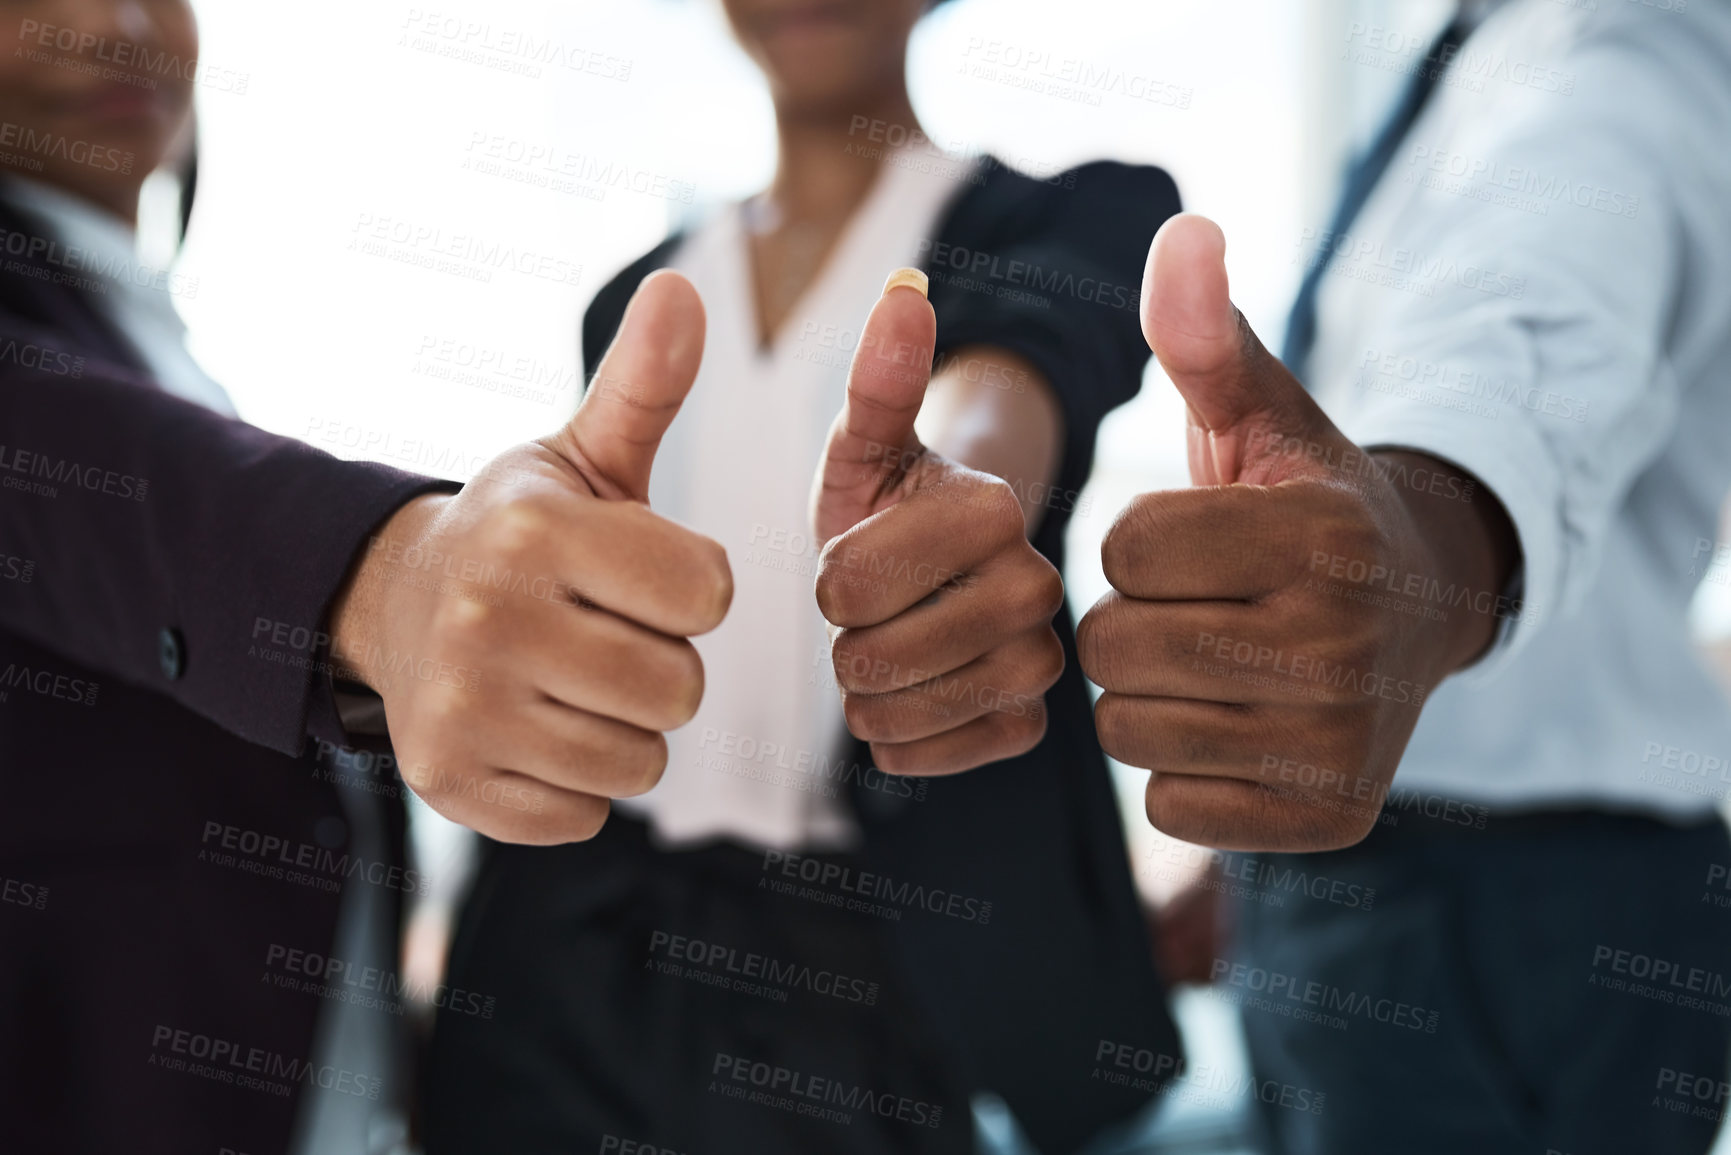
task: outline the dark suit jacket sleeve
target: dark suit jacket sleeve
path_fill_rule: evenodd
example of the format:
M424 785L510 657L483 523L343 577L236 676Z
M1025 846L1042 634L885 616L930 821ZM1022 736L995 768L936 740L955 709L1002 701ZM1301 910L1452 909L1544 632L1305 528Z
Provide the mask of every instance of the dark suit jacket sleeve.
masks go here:
M1162 169L1109 162L1093 162L1041 181L986 161L982 182L954 201L924 259L938 325L937 356L977 343L1016 351L1037 366L1053 388L1065 416L1065 452L1055 487L1072 501L1091 471L1096 431L1105 414L1136 395L1149 352L1140 332L1139 295L1148 246L1160 225L1181 208L1176 184Z
M30 581L0 581L0 626L90 669L166 695L241 737L287 754L299 754L310 727L323 738L336 726L327 676L317 674L330 603L373 528L414 495L454 486L370 464L343 462L294 439L276 436L160 391L115 362L87 356L56 332L0 317L0 340L45 346L68 355L42 370L0 354L0 549L32 565ZM183 660L176 675L160 653L164 630L175 632Z

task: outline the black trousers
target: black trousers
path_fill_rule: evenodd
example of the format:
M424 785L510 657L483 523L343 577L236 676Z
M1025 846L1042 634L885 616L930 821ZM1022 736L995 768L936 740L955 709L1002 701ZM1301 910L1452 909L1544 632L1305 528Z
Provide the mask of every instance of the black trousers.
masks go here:
M969 1093L911 991L878 923L870 916L776 893L767 886L762 854L727 845L669 853L650 848L644 825L616 813L590 843L548 848L490 845L455 939L448 984L494 1001L494 1016L441 1015L435 1026L425 1081L424 1131L428 1155L570 1155L577 1152L641 1151L646 1155L775 1155L779 1153L965 1153L974 1150Z
M1376 831L1359 846L1321 856L1270 855L1238 872L1253 884L1239 906L1239 948L1232 965L1217 960L1217 991L1242 1007L1270 1151L1278 1155L1504 1155L1697 1155L1708 1150L1731 1097L1731 889L1725 888L1731 841L1718 819L1681 827L1638 816L1589 811L1507 816L1436 806L1432 813L1385 811ZM1273 1093L1288 1085L1311 1095Z

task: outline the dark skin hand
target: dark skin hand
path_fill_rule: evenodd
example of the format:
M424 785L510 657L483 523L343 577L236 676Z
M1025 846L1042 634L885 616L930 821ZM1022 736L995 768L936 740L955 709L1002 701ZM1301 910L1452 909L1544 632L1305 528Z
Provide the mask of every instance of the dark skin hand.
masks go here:
M1064 656L1051 622L1064 599L1060 575L1026 538L1035 515L1003 478L970 467L927 446L915 432L930 381L936 317L921 288L890 287L866 321L851 370L846 397L814 480L812 509L815 534L825 542L816 583L818 607L832 627L834 670L850 732L871 743L875 763L889 774L951 774L1024 753L1036 745L1047 730L1043 696L1062 671ZM1056 455L1051 423L1037 420L1051 401L1040 389L1019 395L989 388L938 406L943 446L997 469L1013 463L1049 468Z
M1515 534L1501 505L1461 470L1419 453L1362 450L1338 430L1280 362L1265 350L1229 298L1222 233L1211 221L1186 213L1166 223L1151 247L1143 293L1143 334L1188 405L1192 489L1144 494L1128 504L1104 539L1101 558L1112 589L1081 621L1078 641L1083 671L1105 690L1095 710L1105 750L1123 762L1153 770L1145 797L1149 819L1158 829L1188 842L1242 850L1325 850L1353 844L1368 834L1429 692L1488 649L1506 606L1498 601L1519 555ZM1469 607L1453 602L1444 622L1379 604L1388 589L1437 600L1436 591L1469 591ZM1296 765L1320 768L1333 776L1287 774Z

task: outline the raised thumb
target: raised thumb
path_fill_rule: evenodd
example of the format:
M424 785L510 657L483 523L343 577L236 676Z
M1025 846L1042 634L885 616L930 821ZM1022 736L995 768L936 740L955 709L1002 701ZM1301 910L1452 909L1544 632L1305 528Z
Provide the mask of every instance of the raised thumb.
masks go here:
M926 277L915 269L893 272L866 322L850 368L844 405L833 424L813 492L814 527L823 541L838 535L875 512L887 487L917 460L922 448L913 430L929 381L936 336L936 316L926 296Z
M1191 421L1190 454L1193 479L1210 483L1273 483L1292 471L1275 463L1293 458L1292 446L1305 446L1296 457L1312 459L1347 446L1344 438L1281 362L1266 350L1232 302L1225 262L1225 236L1217 224L1201 215L1185 213L1170 218L1155 235L1145 269L1141 316L1144 335L1162 367L1187 404Z
M618 332L599 365L574 416L548 443L569 459L599 496L646 501L655 451L694 382L701 360L705 337L705 311L697 291L682 274L662 269L644 279L628 304Z

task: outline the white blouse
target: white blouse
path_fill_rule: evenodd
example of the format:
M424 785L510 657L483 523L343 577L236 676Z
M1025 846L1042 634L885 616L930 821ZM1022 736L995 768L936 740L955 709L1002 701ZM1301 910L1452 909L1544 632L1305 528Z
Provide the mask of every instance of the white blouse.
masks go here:
M695 642L704 663L707 688L694 721L670 735L666 776L650 794L616 804L647 819L662 846L725 838L769 849L838 849L855 842L855 831L841 800L870 767L846 760L846 733L813 583L819 546L811 538L808 503L815 470L845 393L847 370L861 328L890 271L918 263L942 211L976 169L966 162L902 153L889 155L874 186L835 244L824 265L767 348L760 347L749 256L748 205L732 205L699 227L676 251L672 264L695 283L707 310L707 343L696 383L659 449L650 491L652 508L723 543L732 566L735 598L723 625Z

